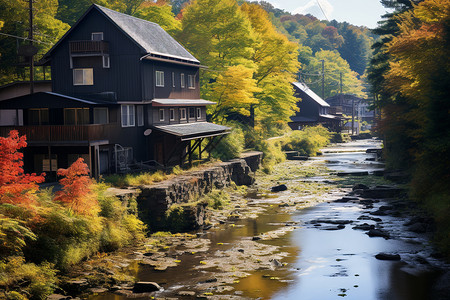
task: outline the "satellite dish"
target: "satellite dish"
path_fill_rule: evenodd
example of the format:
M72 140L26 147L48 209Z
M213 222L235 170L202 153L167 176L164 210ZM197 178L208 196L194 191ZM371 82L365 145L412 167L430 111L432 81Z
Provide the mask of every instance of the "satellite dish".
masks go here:
M30 57L36 54L37 54L38 50L35 46L31 45L23 45L19 47L18 51L18 55L21 56Z
M152 129L146 129L144 132L144 136L148 136L152 133Z

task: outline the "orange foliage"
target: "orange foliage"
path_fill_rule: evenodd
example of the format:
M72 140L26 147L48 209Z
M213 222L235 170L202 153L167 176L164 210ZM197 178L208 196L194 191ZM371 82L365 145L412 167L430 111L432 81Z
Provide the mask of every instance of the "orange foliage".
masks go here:
M26 140L26 136L19 137L18 131L11 130L8 137L0 137L0 203L8 203L26 207L30 207L35 201L34 193L39 189L37 183L43 183L45 174L37 175L35 173L29 174L25 174L23 168L23 153L18 152L18 150L27 146Z
M82 158L78 158L68 169L59 169L57 174L64 177L59 181L63 187L63 190L56 193L55 200L64 203L74 211L81 214L88 215L95 215L99 210L95 194L92 190L93 180L88 176L89 172L89 168Z

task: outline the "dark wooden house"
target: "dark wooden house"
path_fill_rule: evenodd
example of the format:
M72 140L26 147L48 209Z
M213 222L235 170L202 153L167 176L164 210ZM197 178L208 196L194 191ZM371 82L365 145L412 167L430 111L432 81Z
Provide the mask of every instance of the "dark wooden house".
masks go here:
M340 130L341 122L341 118L337 116L329 114L329 109L330 105L310 89L306 84L299 82L295 82L291 84L294 86L295 96L300 99L297 103L299 110L295 116L291 117L291 122L288 123L292 130L299 130L306 126L313 126L321 124L333 131L337 131Z
M43 64L51 66L52 82L52 91L25 95L0 101L0 134L5 137L12 128L27 136L28 146L25 150L24 159L26 172L53 172L62 167L67 167L80 156L84 157L94 175L128 170L131 166L151 164L170 165L181 164L197 148L201 151L215 143L214 138L228 133L230 128L206 122L206 106L214 103L200 98L199 76L200 62L157 24L114 11L97 5L92 5L78 21L44 57ZM201 146L206 138L209 144Z

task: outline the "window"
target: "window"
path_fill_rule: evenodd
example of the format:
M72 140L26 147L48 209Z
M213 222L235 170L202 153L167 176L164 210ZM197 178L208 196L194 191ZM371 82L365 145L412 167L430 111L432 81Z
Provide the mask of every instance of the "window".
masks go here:
M172 72L172 87L175 87L175 74L176 73Z
M144 109L142 105L138 105L140 106L137 106L137 120L138 126L143 126L144 124Z
M180 120L186 120L186 108L180 108Z
M201 119L201 108L197 108L197 119Z
M109 55L104 55L103 57L102 55L103 68L110 68L110 59Z
M165 117L164 119L164 109L159 109L159 121L164 121Z
M102 108L94 108L93 113L94 111L94 124L107 124L109 123L108 108L104 108L104 107Z
M169 112L170 112L170 121L174 121L175 119L175 111L172 107Z
M135 126L135 109L134 105L122 105L121 108L121 113L122 127L131 127Z
M195 109L194 107L190 107L189 110L189 119L195 119Z
M89 112L89 108L65 108L64 111L64 125L83 125L88 124L90 123Z
M17 109L6 109L4 110L0 110L0 126L15 126L20 125L18 126L23 126L23 110L21 109L15 110Z
M73 84L76 85L93 85L93 69L91 68L87 68L89 69L73 69Z
M188 88L191 89L195 89L195 79L194 75L188 75Z
M48 125L49 123L49 112L47 108L41 108L37 109L29 109L28 114L29 119L28 120L29 125Z
M181 88L185 88L185 77L184 73L181 73L180 77L181 83Z
M159 87L164 87L164 72L162 71L156 71L156 86Z
M102 41L103 39L103 32L94 32L92 33L91 34L91 40L94 41Z

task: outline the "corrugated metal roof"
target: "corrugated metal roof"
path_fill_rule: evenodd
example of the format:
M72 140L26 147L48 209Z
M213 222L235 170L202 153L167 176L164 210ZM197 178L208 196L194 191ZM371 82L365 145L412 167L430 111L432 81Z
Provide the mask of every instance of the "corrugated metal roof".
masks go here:
M330 105L326 102L319 96L309 88L306 84L298 82L294 82L293 85L305 93L312 99L316 102L323 107L330 107Z
M152 106L197 106L212 105L217 103L210 101L202 99L153 99L152 102Z
M95 4L96 9L97 8L113 21L120 28L149 54L154 54L183 59L199 63L199 61L163 29L158 24L118 12Z
M199 137L216 133L224 133L232 129L231 128L224 126L212 123L206 122L195 122L193 123L182 124L166 125L162 125L152 126L156 129L169 134L175 135L180 137L195 136L199 136Z

